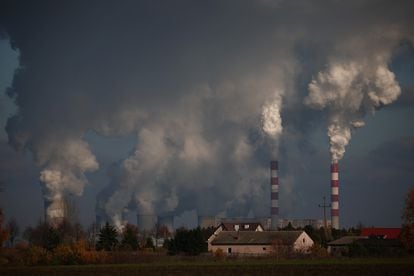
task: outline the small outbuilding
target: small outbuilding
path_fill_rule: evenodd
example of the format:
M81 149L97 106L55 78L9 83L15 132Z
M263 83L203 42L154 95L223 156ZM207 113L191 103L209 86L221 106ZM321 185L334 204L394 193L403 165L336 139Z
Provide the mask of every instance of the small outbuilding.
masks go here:
M242 254L261 255L275 253L275 254L292 252L301 253L308 253L315 242L303 231L222 231L211 236L208 241L208 250L213 253L220 250L226 254Z
M334 256L340 256L347 255L349 252L349 247L357 241L362 239L366 239L368 237L360 236L345 236L338 239L328 243L328 253Z

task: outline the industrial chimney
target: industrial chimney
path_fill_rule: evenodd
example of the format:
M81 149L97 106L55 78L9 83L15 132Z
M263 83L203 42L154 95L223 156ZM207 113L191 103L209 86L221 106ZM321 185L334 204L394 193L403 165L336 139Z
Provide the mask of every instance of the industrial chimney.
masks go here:
M333 161L331 165L331 222L332 228L337 229L339 229L339 168L338 163L337 161Z
M270 169L271 189L271 219L271 230L277 230L278 224L278 194L279 190L278 175L278 161L271 161L270 164Z

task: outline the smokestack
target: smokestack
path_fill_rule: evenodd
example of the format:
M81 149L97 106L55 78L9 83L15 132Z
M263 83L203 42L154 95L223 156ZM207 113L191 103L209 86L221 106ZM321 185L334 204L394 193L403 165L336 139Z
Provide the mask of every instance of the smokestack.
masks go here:
M279 190L278 175L278 161L272 161L270 162L271 184L271 230L277 230L278 224L278 194Z
M339 229L339 168L338 163L337 161L333 161L331 165L331 222L332 228L337 229Z

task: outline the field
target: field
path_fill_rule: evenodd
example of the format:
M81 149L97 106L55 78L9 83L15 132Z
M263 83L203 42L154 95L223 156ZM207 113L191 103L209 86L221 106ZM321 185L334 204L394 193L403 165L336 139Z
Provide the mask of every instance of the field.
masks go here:
M77 275L120 275L124 276L133 275L265 275L263 274L288 276L299 275L392 275L414 275L414 258L376 259L371 258L369 259L338 259L296 260L282 260L278 261L270 259L245 259L223 260L219 261L198 259L163 259L159 262L133 264L93 265L21 267L6 267L0 268L0 275L68 275L72 276Z

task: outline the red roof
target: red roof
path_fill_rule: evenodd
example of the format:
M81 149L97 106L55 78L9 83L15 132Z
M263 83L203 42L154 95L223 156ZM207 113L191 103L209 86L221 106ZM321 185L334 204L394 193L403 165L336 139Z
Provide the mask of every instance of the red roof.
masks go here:
M386 239L396 239L399 237L401 230L400 228L362 228L361 235L362 236L381 236L385 238Z

